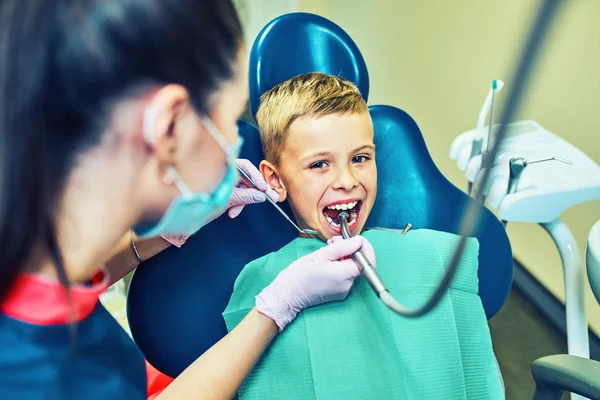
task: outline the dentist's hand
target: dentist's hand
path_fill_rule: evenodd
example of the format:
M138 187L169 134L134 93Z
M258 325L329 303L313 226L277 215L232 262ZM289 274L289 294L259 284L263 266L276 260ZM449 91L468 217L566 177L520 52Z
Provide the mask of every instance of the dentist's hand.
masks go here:
M237 167L241 168L253 181L260 190L255 189L252 185L243 178L233 192L223 213L227 211L230 218L236 218L242 211L245 205L265 202L267 196L276 201L280 200L278 194L267 184L262 175L254 165L248 159L237 159L236 162ZM162 235L163 239L179 248L185 243L189 236L185 235ZM223 214L218 214L215 219L221 216Z
M275 201L279 201L279 196L267 183L257 168L247 159L238 159L236 162L237 166L243 170L252 180L260 190L255 189L252 185L243 178L234 190L232 195L229 200L227 208L229 217L234 218L238 216L242 211L245 205L257 203L261 203L266 201L266 195Z
M371 244L365 239L364 243L361 249L364 254L373 267L376 268L376 259L374 250ZM333 236L332 238L328 239L327 243L330 245L337 242L344 240L346 240L341 236Z
M345 299L356 278L361 273L352 259L348 258L356 251L362 248L370 262L375 265L376 261L373 249L369 242L360 236L345 240L338 240L331 244L297 260L279 274L270 285L263 290L256 298L256 307L259 312L272 319L277 325L280 331L296 317L297 313L308 307L332 301L336 301Z

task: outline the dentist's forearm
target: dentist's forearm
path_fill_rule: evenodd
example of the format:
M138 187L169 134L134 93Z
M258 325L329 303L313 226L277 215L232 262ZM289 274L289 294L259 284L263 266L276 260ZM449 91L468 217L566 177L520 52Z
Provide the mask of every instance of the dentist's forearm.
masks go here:
M183 399L231 399L235 394L262 354L279 331L272 319L260 314L254 307L243 320L227 335L195 361L158 396L156 400Z
M110 273L110 278L111 284L121 279L134 269L140 264L133 249L129 232L119 241L120 242L107 263L106 267ZM161 252L170 246L171 244L162 238L141 239L134 236L135 245L142 261L146 260Z

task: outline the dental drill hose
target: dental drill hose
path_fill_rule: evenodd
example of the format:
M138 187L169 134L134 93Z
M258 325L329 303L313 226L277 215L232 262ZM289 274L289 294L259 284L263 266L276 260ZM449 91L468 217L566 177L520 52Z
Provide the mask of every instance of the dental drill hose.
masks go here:
M536 19L516 69L512 87L507 96L506 105L501 115L499 128L488 154L491 159L495 160L499 151L499 146L507 132L507 123L513 120L519 108L528 82L545 36L560 4L565 3L559 0L543 0ZM370 277L365 274L366 278L378 294L384 304L396 312L406 317L419 317L429 312L438 304L452 280L457 269L468 238L473 235L479 222L479 217L482 207L478 201L470 201L461 222L460 232L460 239L446 272L431 298L420 308L413 310L407 309L396 302L387 290L372 266L369 270L373 271ZM483 168L480 188L486 187L491 174L491 168ZM347 223L348 216L346 212L345 219L340 218L342 233L345 238L350 235ZM356 252L362 256L352 255L357 263L365 263L366 259L362 253ZM363 271L364 266L359 264ZM383 291L378 292L382 287Z
M352 255L353 260L356 262L360 269L362 274L370 285L377 295L387 307L391 309L395 312L406 317L419 317L429 312L440 300L449 285L454 273L447 273L429 301L423 307L413 310L407 308L398 303L389 292L382 280L361 250L359 250ZM348 219L349 215L343 211L338 215L343 238L347 239L351 238L351 233L348 226Z

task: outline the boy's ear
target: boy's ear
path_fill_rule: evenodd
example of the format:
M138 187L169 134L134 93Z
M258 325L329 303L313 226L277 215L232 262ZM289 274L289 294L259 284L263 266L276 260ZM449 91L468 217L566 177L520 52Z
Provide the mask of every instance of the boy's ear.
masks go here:
M268 185L279 194L279 202L285 201L287 195L287 191L278 171L276 167L271 163L265 160L262 160L259 166L260 171Z

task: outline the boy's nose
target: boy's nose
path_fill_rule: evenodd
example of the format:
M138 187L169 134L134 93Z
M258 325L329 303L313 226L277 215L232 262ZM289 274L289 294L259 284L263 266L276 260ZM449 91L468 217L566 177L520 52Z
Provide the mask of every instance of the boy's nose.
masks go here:
M333 185L334 189L339 189L349 191L358 186L359 182L356 178L348 168L345 168L340 170Z

